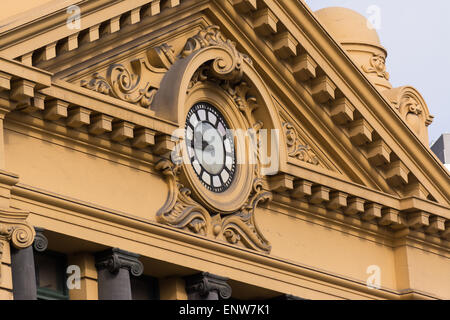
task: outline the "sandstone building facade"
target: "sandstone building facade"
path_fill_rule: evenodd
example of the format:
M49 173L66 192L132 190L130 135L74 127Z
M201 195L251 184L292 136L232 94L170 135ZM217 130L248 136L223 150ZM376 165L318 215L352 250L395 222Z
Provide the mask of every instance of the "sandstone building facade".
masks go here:
M429 148L427 127L434 119L419 91L407 85L393 89L385 64L387 52L363 16L345 8L326 8L313 13L303 1L281 0L71 0L50 2L19 19L11 19L0 25L0 295L2 299L373 299L450 299L450 174ZM226 129L244 132L240 140ZM224 162L207 162L219 158Z

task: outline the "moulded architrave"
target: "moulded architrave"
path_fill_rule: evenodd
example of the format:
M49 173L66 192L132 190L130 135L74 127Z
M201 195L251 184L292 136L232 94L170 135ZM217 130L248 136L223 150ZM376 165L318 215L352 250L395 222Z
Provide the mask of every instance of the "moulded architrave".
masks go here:
M107 215L115 221L114 225L107 226L109 236L98 238L98 232L93 229L85 230L81 236L85 239L100 241L107 245L117 240L116 234L126 239L132 237L136 239L143 239L135 243L130 243L125 246L126 250L171 262L183 260L184 264L192 268L204 268L206 264L210 268L217 268L218 264L228 267L224 269L218 267L235 279L256 285L265 279L267 288L280 289L279 280L266 281L268 276L278 274L274 279L289 279L291 289L297 292L297 280L291 279L289 273L302 274L312 278L316 278L323 282L319 287L324 285L328 287L327 283L342 286L353 291L348 295L354 298L358 296L371 297L375 294L379 297L398 300L399 296L394 292L374 292L366 289L365 283L358 283L323 273L295 264L286 263L265 255L256 255L250 251L238 249L199 237L192 237L189 233L181 232L139 219L130 219L114 213L72 202L72 203L40 193L35 193L22 188L15 189L17 194L28 198L50 203L65 208L57 214L63 218L52 221L43 219L38 216L33 216L33 223L37 223L51 230L65 228L64 226L70 225L75 217L70 217L75 212L91 215L98 218L92 222L100 228L98 217ZM50 213L46 213L36 204L28 206L46 215ZM234 257L235 264L226 263L230 256ZM256 278L247 278L249 273L261 275ZM186 256L190 252L201 259ZM76 231L66 227L69 235ZM171 249L171 255L166 252L168 245ZM133 230L124 229L123 226L131 226ZM260 269L266 265L266 272ZM203 248L202 254L197 248ZM252 261L252 266L248 265L248 261ZM312 290L319 288L313 285ZM153 250L151 254L149 250Z

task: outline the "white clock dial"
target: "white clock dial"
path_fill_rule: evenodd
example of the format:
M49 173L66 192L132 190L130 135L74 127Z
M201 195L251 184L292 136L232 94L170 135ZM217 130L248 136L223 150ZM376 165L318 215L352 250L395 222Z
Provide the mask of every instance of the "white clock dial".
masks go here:
M234 177L235 169L235 149L232 135L224 118L217 109L210 104L205 102L201 102L194 105L188 113L186 120L186 141L189 158L196 174L201 182L207 189L218 193L226 191L229 187Z

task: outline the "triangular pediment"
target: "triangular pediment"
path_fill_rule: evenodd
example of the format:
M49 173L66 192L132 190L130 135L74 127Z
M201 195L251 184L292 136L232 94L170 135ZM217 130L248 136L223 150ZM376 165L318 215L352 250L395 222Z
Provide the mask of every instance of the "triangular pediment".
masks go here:
M89 59L78 58L80 62L76 64L74 59L68 60L67 69L55 60L55 67L50 62L47 67L50 70L57 71L56 77L75 86L80 86L91 91L130 103L147 110L152 110L152 103L163 78L172 65L183 56L183 51L187 41L206 28L206 26L194 22L193 27L174 37L160 38L158 42L150 43L143 41L141 45L136 46L136 42L125 43L120 47ZM337 156L332 150L323 147L323 138L310 132L302 124L295 114L283 107L284 104L274 93L272 97L281 121L280 129L286 140L288 161L293 164L328 173L333 176L382 190L377 184L365 176L363 180L360 173L353 170L357 164L347 165L348 160L343 160L341 156Z
M54 73L53 80L65 82L95 92L94 97L106 96L123 101L152 112L153 100L167 71L181 58L187 41L209 26L217 24L224 36L236 43L237 50L251 58L254 68L270 90L279 119L279 128L285 136L287 155L283 170L290 174L297 172L295 168L305 168L336 179L398 197L416 196L449 205L449 174L391 106L394 101L400 105L402 96L381 94L341 48L326 32L305 4L282 1L235 1L218 4L214 1L200 3L188 1L143 1L90 5L81 19L83 29L74 31L67 28L64 11L40 18L33 23L41 23L46 19L55 19L57 27L53 30L36 32L36 37L45 41L24 37L14 44L8 40L18 29L3 31L5 47L0 50L1 55ZM316 36L307 37L305 31L317 30ZM306 18L303 23L299 17L292 20L296 14Z

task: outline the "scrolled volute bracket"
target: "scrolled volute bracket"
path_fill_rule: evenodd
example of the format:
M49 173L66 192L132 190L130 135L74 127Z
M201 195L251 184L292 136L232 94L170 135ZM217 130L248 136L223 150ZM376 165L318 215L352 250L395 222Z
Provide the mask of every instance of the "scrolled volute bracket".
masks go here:
M35 231L33 227L26 220L29 214L28 212L17 210L10 209L6 210L4 209L0 209L0 237L3 237L5 240L10 241L14 248L19 249L23 249L29 247L33 243L35 236Z
M113 274L117 274L121 268L129 270L133 276L138 276L142 275L144 268L142 263L138 259L140 256L136 254L116 248L112 248L101 252L96 254L96 266L98 270L106 269Z
M229 279L224 277L205 272L201 272L201 273L191 276L185 278L186 284L186 291L188 294L193 293L198 293L202 297L207 297L211 291L216 291L221 299L230 299L232 292L230 285L226 281Z

